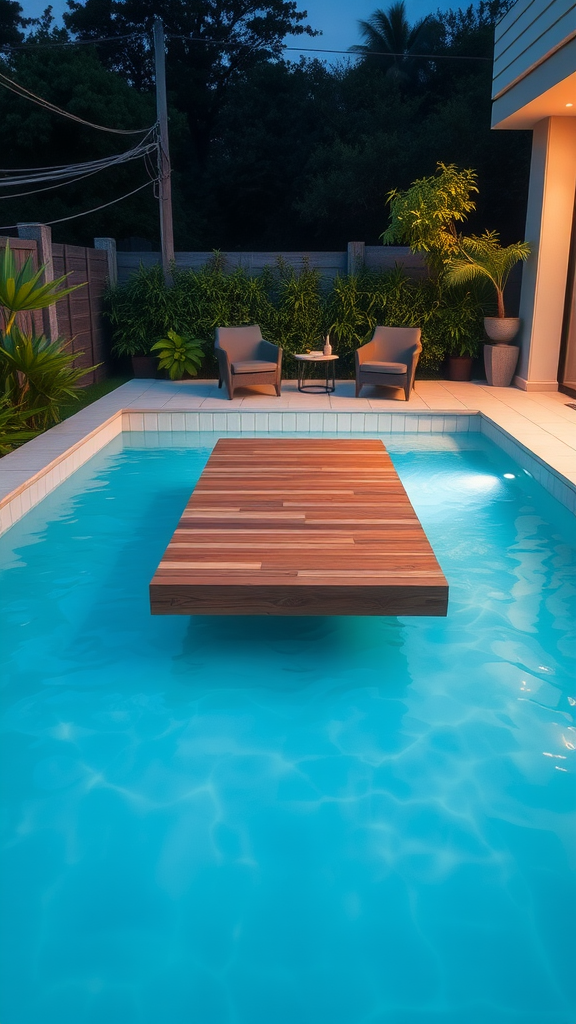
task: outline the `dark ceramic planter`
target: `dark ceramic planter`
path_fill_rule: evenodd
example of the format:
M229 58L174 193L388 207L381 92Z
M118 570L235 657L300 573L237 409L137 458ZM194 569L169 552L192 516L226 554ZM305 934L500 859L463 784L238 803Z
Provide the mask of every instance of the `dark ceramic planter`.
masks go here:
M134 377L140 379L155 379L157 376L158 363L156 358L152 356L141 356L132 356L132 366Z
M447 375L449 380L454 381L470 381L472 377L473 358L470 356L449 356L447 364Z

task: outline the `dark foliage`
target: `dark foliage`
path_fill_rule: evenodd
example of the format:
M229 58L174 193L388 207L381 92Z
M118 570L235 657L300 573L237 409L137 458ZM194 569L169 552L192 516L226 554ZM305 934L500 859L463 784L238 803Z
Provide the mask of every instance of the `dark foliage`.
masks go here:
M149 124L155 119L149 30L154 12L162 15L169 33L202 36L227 44L220 47L169 39L167 55L176 242L177 249L340 249L352 238L376 245L388 219L384 196L393 188L405 189L415 178L432 174L438 160L477 169L481 199L468 227L472 233L497 228L505 244L523 236L529 164L530 132L495 132L490 129L492 61L448 61L410 56L398 62L361 53L331 67L317 60L285 61L281 52L285 33L312 32L293 0L271 0L260 7L251 0L151 0L70 0L65 29L56 29L47 17L28 36L32 43L61 40L70 33L81 38L139 32L138 38L56 50L32 45L5 58L5 65L17 80L59 105L97 122L126 128ZM125 142L57 118L0 90L4 166L44 165L97 157L122 149ZM438 12L415 32L398 8L392 29L403 37L401 53L430 52L438 55L492 58L494 22L504 10L502 0L482 0L463 11ZM23 220L50 220L109 201L146 180L145 168L135 164L94 176L74 186L0 204L0 226ZM103 212L55 228L55 238L89 244L94 235L112 235L120 241L137 235L158 246L157 209L151 189ZM18 3L0 0L0 29L13 41L24 28Z

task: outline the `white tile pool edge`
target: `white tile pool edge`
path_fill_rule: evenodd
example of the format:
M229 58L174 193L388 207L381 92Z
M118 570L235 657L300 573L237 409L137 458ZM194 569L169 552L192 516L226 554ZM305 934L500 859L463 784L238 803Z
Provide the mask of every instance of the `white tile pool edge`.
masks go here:
M482 412L450 413L428 411L399 413L351 412L199 412L157 412L132 410L118 411L64 451L58 454L17 486L0 501L0 535L17 522L33 507L122 432L245 432L311 432L346 434L351 432L384 433L450 433L480 431L511 457L572 513L576 514L576 486Z

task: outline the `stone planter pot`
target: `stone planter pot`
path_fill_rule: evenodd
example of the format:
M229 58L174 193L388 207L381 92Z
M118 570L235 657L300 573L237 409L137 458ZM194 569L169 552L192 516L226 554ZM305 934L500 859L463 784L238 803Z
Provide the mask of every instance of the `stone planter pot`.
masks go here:
M155 379L157 376L158 362L156 357L152 356L141 356L132 356L132 369L135 378L142 379Z
M472 377L473 358L470 356L449 356L447 362L447 376L450 381L470 381Z
M484 326L487 336L493 341L500 344L508 344L514 339L518 332L521 323L520 318L504 317L505 318L493 317L484 317Z
M519 346L500 344L490 345L486 344L484 348L484 359L487 381L490 386L499 387L507 387L511 384L519 357Z

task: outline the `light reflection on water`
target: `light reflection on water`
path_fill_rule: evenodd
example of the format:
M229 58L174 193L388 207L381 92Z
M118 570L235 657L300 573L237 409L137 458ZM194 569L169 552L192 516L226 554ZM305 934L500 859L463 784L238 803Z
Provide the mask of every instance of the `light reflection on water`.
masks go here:
M576 1009L574 978L574 801L575 789L574 554L569 515L483 438L391 437L387 443L451 585L448 619L149 617L147 585L214 440L208 436L201 451L167 447L162 435L110 446L1 540L4 711L3 970L0 1015L5 1024L499 1024L573 1024Z

